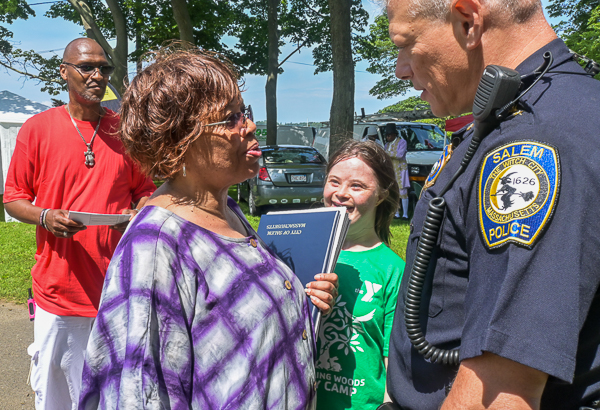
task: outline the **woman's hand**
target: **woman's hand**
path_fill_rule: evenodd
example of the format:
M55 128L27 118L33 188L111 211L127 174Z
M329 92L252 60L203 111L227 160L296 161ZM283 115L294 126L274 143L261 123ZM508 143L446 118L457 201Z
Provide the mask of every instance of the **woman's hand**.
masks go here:
M307 284L305 291L310 297L313 304L320 309L323 314L327 314L330 313L335 303L335 301L338 296L338 276L334 273L321 273L314 276L316 280Z

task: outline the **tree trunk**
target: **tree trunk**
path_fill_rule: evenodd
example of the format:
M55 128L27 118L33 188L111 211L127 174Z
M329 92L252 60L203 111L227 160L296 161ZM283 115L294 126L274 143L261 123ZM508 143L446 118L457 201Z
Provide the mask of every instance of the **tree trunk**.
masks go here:
M194 45L195 43L193 32L193 27L187 6L187 0L171 0L173 10L173 14L179 30L180 36L180 40L187 42Z
M127 67L128 59L128 39L126 21L118 2L115 0L105 0L110 9L114 22L116 34L116 45L114 49L114 55L113 62L115 65L115 71L112 77L112 79L117 81L111 81L121 96L129 84Z
M277 142L277 87L278 65L279 50L278 39L278 10L279 0L268 0L268 56L267 79L265 88L266 96L267 130L267 136L266 145L275 145Z
M115 0L106 0L112 15L114 21L117 40L115 48L111 47L97 25L88 4L83 0L68 0L74 7L80 16L88 37L97 41L105 51L110 61L115 66L115 70L111 77L111 82L118 92L122 95L128 84L127 66L128 46L127 30L124 16L118 4Z
M135 49L137 57L136 66L136 73L140 74L143 68L142 60L142 56L140 55L141 43L141 9L142 5L141 4L141 0L136 0L135 5L135 15L136 19L135 30L135 38L136 36L135 45L136 49Z
M355 89L354 64L352 56L351 35L351 0L328 0L330 10L333 70L333 96L330 114L330 156L347 140L352 138L354 115L354 93Z

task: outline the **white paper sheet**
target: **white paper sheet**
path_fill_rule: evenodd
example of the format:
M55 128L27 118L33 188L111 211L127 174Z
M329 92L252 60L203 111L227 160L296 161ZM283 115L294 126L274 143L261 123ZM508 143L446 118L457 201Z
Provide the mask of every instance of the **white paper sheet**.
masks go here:
M118 224L124 222L129 221L131 214L103 214L69 211L68 218L76 222L80 222L84 225L89 226L110 225L109 226Z

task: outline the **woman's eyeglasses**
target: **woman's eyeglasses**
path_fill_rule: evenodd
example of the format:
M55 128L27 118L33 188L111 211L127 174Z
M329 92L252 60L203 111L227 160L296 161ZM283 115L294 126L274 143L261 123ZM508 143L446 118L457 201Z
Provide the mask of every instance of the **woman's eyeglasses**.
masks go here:
M114 72L115 68L114 66L106 66L102 65L100 66L96 66L88 64L84 64L78 65L62 61L62 64L68 65L73 67L81 74L85 76L92 75L97 69L104 76L110 75Z
M241 119L242 121L242 125L246 126L248 120L254 122L252 107L249 105L246 107L242 107L240 112L235 113L230 115L226 120L218 122L205 125L206 126L226 125L227 129L233 129Z

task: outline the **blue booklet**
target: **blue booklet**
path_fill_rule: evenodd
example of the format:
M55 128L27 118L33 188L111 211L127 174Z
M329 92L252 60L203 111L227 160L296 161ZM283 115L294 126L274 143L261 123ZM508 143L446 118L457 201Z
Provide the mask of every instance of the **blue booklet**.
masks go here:
M327 207L314 209L294 211L270 212L263 216L260 221L257 233L266 245L277 254L282 261L288 265L300 280L305 287L308 282L314 281L315 274L333 272L350 224L345 207ZM308 299L316 325L318 325L318 319L315 313L316 309Z

